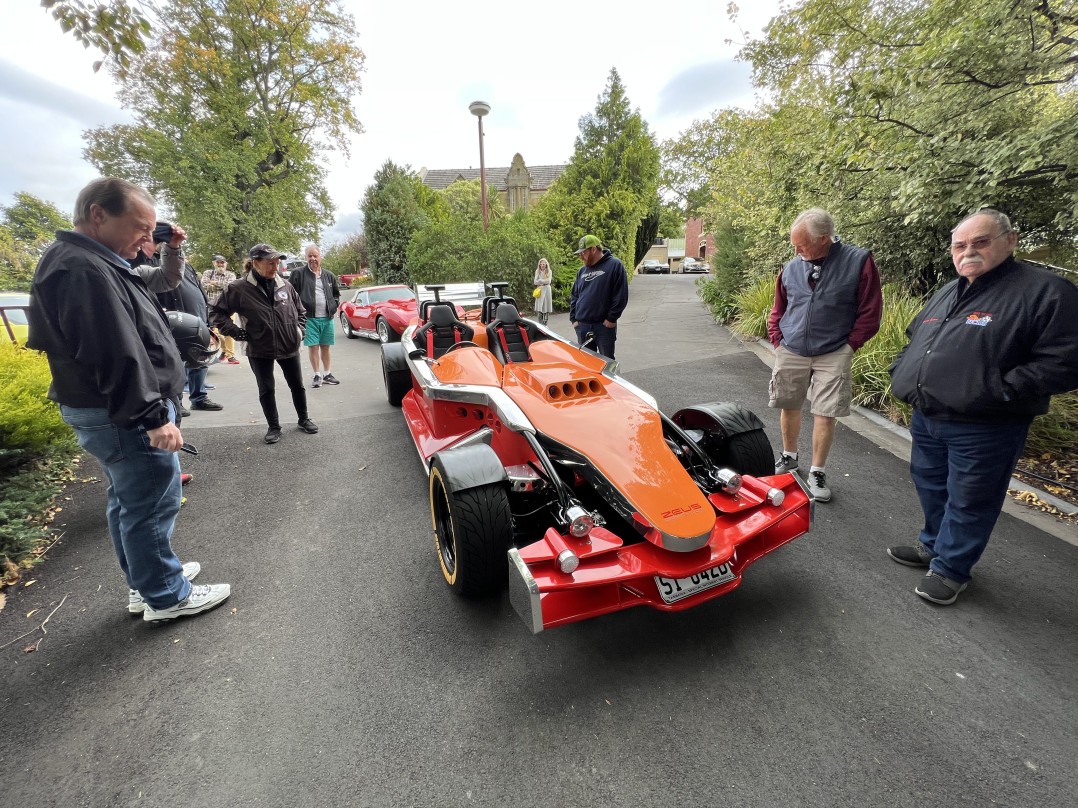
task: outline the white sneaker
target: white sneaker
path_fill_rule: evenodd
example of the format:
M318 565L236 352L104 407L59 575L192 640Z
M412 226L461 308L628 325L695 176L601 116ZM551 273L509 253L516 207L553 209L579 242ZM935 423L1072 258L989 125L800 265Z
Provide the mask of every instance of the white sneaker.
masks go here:
M808 479L809 485L809 491L817 502L826 502L830 501L832 495L831 491L827 486L825 472L821 471L810 471Z
M225 601L230 595L230 584L216 584L214 585L193 585L187 598L171 607L159 610L146 606L143 616L144 620L149 622L167 620L185 616L192 616L216 607Z
M146 604L138 591L133 589L129 589L129 603L128 608L130 613L137 614L144 612L146 608ZM197 577L201 570L200 562L189 562L182 565L182 570L184 577L190 581Z
M798 470L798 461L790 455L784 452L780 456L775 465L775 473L780 474Z
M323 378L320 374L316 373L313 377L312 388L316 389L322 387Z

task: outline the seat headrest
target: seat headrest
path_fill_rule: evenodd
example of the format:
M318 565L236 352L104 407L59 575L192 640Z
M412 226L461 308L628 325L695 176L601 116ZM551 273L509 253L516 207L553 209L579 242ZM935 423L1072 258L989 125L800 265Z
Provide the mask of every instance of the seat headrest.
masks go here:
M511 324L519 321L519 313L514 305L507 303L502 303L497 306L495 319L505 324Z
M454 309L449 305L442 304L440 305L432 305L428 312L428 319L437 327L444 327L452 325L456 320L456 315Z

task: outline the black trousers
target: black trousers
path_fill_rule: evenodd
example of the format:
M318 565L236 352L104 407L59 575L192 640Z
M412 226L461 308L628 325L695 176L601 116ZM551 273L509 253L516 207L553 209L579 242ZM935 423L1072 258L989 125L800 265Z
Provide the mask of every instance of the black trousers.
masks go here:
M306 394L303 384L301 363L298 354L292 357L273 359L248 357L248 362L256 379L259 395L259 402L263 410L269 428L281 428L275 396L274 361L281 367L285 380L290 390L299 421L308 418Z

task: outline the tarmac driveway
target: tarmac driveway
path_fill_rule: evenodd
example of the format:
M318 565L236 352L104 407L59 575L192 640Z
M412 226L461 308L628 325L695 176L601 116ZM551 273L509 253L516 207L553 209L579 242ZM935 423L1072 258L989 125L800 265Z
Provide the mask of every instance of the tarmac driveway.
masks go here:
M835 500L817 508L816 530L751 567L738 591L691 611L669 616L641 608L531 636L503 597L492 602L461 601L439 579L422 471L398 411L385 404L375 342L339 340L333 355L341 386L309 391L318 436L292 431L288 395L280 396L284 438L267 447L252 377L246 365L211 369L222 413L195 413L183 429L202 454L182 461L195 475L173 542L183 559L202 561L204 582L230 581L234 596L214 613L151 627L126 613L124 584L108 547L101 480L74 485L64 506L62 539L0 614L1 803L13 806L637 806L670 805L774 806L1075 805L1078 788L1078 603L1078 548L1005 513L972 583L954 608L936 608L912 594L920 572L891 563L883 549L916 535L919 511L905 462L881 446L888 440L840 426L829 467ZM778 415L766 408L767 366L706 316L689 276L636 276L617 348L625 374L671 410L692 403L732 399L756 411L777 443ZM564 314L551 325L569 334Z

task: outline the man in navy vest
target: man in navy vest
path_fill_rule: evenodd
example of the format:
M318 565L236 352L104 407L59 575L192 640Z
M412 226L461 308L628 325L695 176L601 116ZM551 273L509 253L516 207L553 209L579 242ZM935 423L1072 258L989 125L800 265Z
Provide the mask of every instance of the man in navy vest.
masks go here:
M779 274L767 332L776 352L769 392L769 407L781 409L782 453L776 464L776 474L798 469L798 440L801 427L801 408L807 397L813 417L809 489L818 502L828 502L832 496L826 482L826 461L834 439L835 419L849 415L852 395L852 357L879 329L883 307L879 275L870 251L837 241L832 217L824 209L814 208L802 212L792 224L790 240L797 254Z

